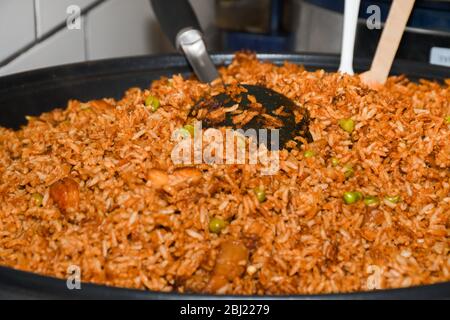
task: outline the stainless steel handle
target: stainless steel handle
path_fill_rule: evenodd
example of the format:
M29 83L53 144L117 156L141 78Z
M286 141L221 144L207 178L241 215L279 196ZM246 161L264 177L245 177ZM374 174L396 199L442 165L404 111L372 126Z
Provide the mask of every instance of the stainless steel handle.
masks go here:
M211 82L219 77L219 74L210 57L206 49L206 48L201 31L191 28L186 28L179 32L176 38L176 43L177 49L182 51L186 57L200 81L207 83Z

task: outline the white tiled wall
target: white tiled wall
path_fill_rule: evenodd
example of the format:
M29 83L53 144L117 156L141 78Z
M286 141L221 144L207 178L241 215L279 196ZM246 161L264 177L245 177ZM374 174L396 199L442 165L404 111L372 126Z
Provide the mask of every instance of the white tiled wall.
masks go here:
M0 0L0 60L2 60L9 56L35 39L34 7L34 0Z
M67 15L66 11L68 7L72 5L76 5L83 9L96 2L96 0L35 0L36 5L37 17L37 32L38 36L41 36L48 32L62 22L66 21Z
M142 55L150 52L154 53L171 50L171 46L160 31L159 26L155 18L148 0L132 0L133 5L130 5L130 1L118 0L108 0L87 14L87 27L86 25L88 54L89 59L100 59L121 56Z
M167 52L175 50L161 32L148 0L0 0L0 76L37 68L82 61L115 57ZM82 28L78 30L69 30L65 28L48 37L49 32L67 19L67 6L76 4L83 9L94 4L99 4L83 16ZM191 0L202 25L211 39L214 34L214 0ZM12 55L17 55L8 65L1 66L1 62ZM27 46L31 47L24 50Z
M43 42L39 43L24 54L20 56L0 70L0 76L24 71L56 65L71 63L80 62L85 60L85 49L84 32L81 30L69 30L65 29L56 34L51 38Z

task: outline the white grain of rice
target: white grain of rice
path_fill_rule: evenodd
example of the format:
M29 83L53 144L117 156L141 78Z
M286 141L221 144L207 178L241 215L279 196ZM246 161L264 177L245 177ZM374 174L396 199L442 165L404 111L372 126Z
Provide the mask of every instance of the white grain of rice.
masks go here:
M128 224L128 226L132 226L137 220L138 216L138 213L136 212L132 212L134 213L131 213Z
M429 204L425 206L420 210L420 214L428 213L430 211L434 208L434 204Z
M36 174L39 178L41 181L45 181L47 178L47 174L41 172L37 172Z
M142 129L144 130L139 131L135 134L133 136L131 140L136 140L138 139L145 134L147 130L146 129Z
M42 203L44 207L46 206L48 202L50 197L49 196L49 192L47 189L44 194Z
M227 200L221 201L223 202L219 205L218 210L222 211L225 210L229 203L229 202L228 198Z
M186 231L185 229L186 234L187 234L191 237L199 240L203 240L204 239L202 235L199 233L191 229L187 229Z
M90 188L94 186L99 182L100 178L97 174L93 179L91 179L86 183L86 187Z
M103 257L105 257L106 259L108 252L108 246L106 241L104 239L102 242L102 251Z
M410 184L408 182L406 183L405 184L405 188L408 195L408 196L412 197L413 196L413 192Z
M389 207L391 208L395 208L397 204L394 203L387 200L388 199L383 199L383 203Z
M229 286L228 284L218 289L217 292L218 295L222 295L226 293L228 290Z
M402 257L407 258L411 257L412 254L411 251L404 249L406 250L402 250L400 254L401 254Z
M249 265L247 268L247 272L250 276L251 275L255 274L258 270L254 265Z
M176 207L171 206L167 207L168 208L158 210L158 213L166 215L175 213L176 211Z
M404 127L400 121L396 121L396 125L398 130L401 132L405 132L405 128Z
M413 109L416 114L428 114L429 112L429 110L423 109L415 109L417 108Z
M392 225L392 218L390 212L389 212L385 210L383 210L383 212L387 225L390 226Z
M271 278L271 281L274 282L278 282L282 281L284 277L280 276L275 276Z
M339 228L339 232L344 238L349 239L350 239L350 237L349 233L345 230L341 228L340 230Z

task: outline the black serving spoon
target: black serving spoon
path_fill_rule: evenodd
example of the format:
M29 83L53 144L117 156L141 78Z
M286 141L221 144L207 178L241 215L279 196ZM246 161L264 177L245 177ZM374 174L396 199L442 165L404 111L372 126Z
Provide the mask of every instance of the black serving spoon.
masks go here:
M257 133L261 129L278 129L279 148L285 147L287 143L300 136L312 142L312 137L308 130L309 120L309 114L307 110L301 107L285 96L271 89L257 85L240 84L233 91L225 87L225 93L201 99L191 110L190 116L198 118L200 114L212 114L222 108L233 108L233 110L225 113L216 118L201 118L205 127L228 127L245 130L254 129ZM163 30L178 50L183 52L199 80L207 84L220 77L220 76L207 51L203 38L199 22L188 0L150 0L151 4ZM277 148L277 142L258 139L260 135L256 136L258 143L265 143L270 150ZM243 122L235 120L248 114L251 119ZM207 112L201 112L202 108Z

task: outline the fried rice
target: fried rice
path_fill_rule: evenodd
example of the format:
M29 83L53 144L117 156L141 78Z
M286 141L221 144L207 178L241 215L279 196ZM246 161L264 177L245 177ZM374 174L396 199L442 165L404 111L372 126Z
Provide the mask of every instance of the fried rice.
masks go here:
M188 114L198 100L221 89L219 81L211 86L178 75L153 82L148 90L132 88L118 101L107 99L86 102L70 101L66 108L28 118L28 124L18 131L0 127L0 265L65 279L71 266L80 267L82 281L122 287L168 292L207 292L217 294L305 294L360 291L404 287L450 281L449 235L450 211L450 79L443 84L423 80L415 84L403 76L391 77L384 86L374 90L361 83L358 77L318 70L313 72L289 63L279 66L257 60L253 54L239 53L230 65L220 70L224 83L231 86L239 83L263 85L285 95L310 112L310 130L313 140L279 152L280 170L273 175L261 175L257 164L215 164L175 165L170 157L175 144L173 133L189 121ZM148 96L157 97L160 107L150 111L145 102ZM212 232L209 225L213 218L226 222L220 231ZM347 192L357 192L361 199L347 204L342 197ZM353 119L354 129L346 132L339 124L342 119ZM258 187L264 187L264 200L253 191Z

